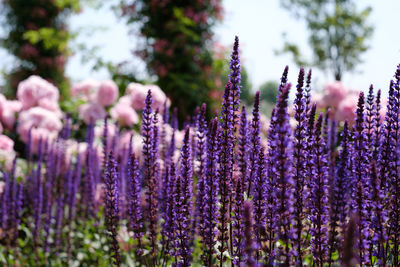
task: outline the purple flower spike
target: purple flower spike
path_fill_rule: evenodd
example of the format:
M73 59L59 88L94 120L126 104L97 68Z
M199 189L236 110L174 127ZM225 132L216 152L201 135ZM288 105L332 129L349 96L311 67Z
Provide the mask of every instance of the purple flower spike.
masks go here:
M280 92L276 108L274 122L275 123L276 131L274 143L274 151L270 151L276 154L275 155L273 165L271 169L272 173L271 174L274 178L272 185L274 189L274 195L276 202L274 209L275 218L274 219L274 229L276 241L280 240L283 245L276 249L277 257L277 261L285 265L289 265L290 259L290 251L289 242L291 238L291 219L293 182L292 175L292 152L291 131L289 123L289 116L287 111L289 91L291 87L291 84L287 84Z
M175 211L176 201L175 197L176 187L176 170L175 163L172 161L169 166L166 167L166 177L167 185L165 193L166 203L164 215L164 222L162 232L163 241L163 245L167 254L174 257L173 247L174 249L175 235L175 228L176 216Z
M228 82L225 87L224 99L221 113L222 127L220 142L221 150L219 159L220 163L219 177L220 183L220 199L219 222L218 229L220 234L218 238L220 244L218 249L220 253L219 259L221 267L226 258L224 254L228 247L228 241L233 239L229 238L228 227L231 223L230 216L232 196L231 193L232 189L233 167L233 142L234 138L233 131L232 93L232 86L230 82Z
M114 159L113 153L114 152L110 151L108 159L108 168L105 175L105 181L106 191L105 202L106 224L107 230L110 237L110 242L112 254L113 262L116 266L120 266L121 262L119 247L117 236L118 234L119 212L119 203L118 180L117 162Z
M344 231L346 222L346 218L348 214L347 203L349 199L349 177L351 177L350 160L350 134L347 121L346 120L342 134L341 149L337 163L336 174L330 189L330 214L329 237L329 250L328 259L331 264L332 256L335 251L340 251L340 245L342 242L342 238L337 234L339 233L338 229L341 229L340 233Z
M259 155L261 147L260 126L260 115L259 111L260 103L260 93L261 92L257 91L255 96L253 112L253 117L251 125L250 153L249 154L249 174L247 186L247 195L250 197L253 193L253 185L252 185L255 181L258 166L257 165L257 159Z
M320 114L315 125L314 137L312 151L313 156L312 160L313 166L312 172L313 176L310 182L310 191L311 191L309 203L311 227L310 231L311 233L311 248L313 256L313 262L315 266L323 266L327 256L327 236L328 208L326 204L328 202L328 161L325 147L326 147L322 133L323 114Z
M196 152L197 161L199 164L198 170L196 171L198 179L197 186L197 192L196 205L197 211L196 218L198 225L199 231L196 232L201 232L204 227L204 213L205 191L207 159L206 151L207 139L206 140L207 134L206 109L206 105L204 103L201 108L201 112L200 112L198 125L196 134L197 144L197 154Z
M304 79L304 69L301 67L298 79L296 97L294 103L294 110L295 114L294 117L297 123L294 132L293 169L294 191L294 205L293 224L294 226L292 240L293 238L293 250L292 254L295 255L295 259L296 265L301 265L303 261L303 250L302 252L303 242L302 238L303 230L303 222L305 217L304 210L304 195L303 191L305 186L306 174L307 144L305 141L306 131L306 108L303 91Z
M210 123L207 139L207 162L206 177L204 189L205 192L204 197L204 206L203 210L204 214L204 231L199 232L202 238L203 247L205 248L202 258L205 266L212 267L213 257L215 252L214 247L216 243L217 231L218 205L218 174L217 169L219 154L219 142L218 138L220 134L218 119L214 118Z
M244 194L247 182L248 181L247 176L248 156L249 152L248 131L248 126L247 115L246 111L245 106L243 106L240 118L240 124L239 133L237 155L238 153L237 163L239 170L239 175L235 179L236 181L233 212L234 212L232 228L233 228L233 243L234 249L233 254L235 258L233 263L240 265L241 260L243 252L242 244L243 236L243 225L242 220L243 208Z
M139 172L139 163L134 154L132 154L129 159L128 164L128 169L129 189L130 194L129 197L129 207L128 209L130 220L129 228L133 230L135 239L138 240L138 250L137 252L140 256L142 248L141 243L141 239L143 236L142 212L140 200L141 194L141 178Z
M386 266L387 262L386 252L384 247L387 237L386 230L384 226L387 221L387 211L385 210L383 205L385 196L382 191L381 182L380 178L377 174L376 164L377 163L373 162L370 170L371 174L371 197L370 195L371 203L371 223L370 227L373 231L373 235L370 246L371 256L376 257L376 261L371 264L378 264L378 266Z
M176 245L178 260L178 264L185 266L190 266L192 249L192 225L193 221L192 206L192 168L191 149L189 136L190 136L189 128L186 128L183 145L181 152L181 167L176 186L176 193L175 195L176 203L174 212L176 216Z
M239 114L240 101L241 87L241 68L239 54L239 40L238 36L235 36L235 41L233 46L233 50L231 55L230 66L229 82L231 83L232 93L232 106L234 126L235 130L234 130L236 133L236 128L237 122L239 118L238 114Z
M255 197L253 198L254 204L254 227L255 239L257 244L261 244L261 242L265 234L265 205L266 207L265 198L265 189L266 185L265 176L264 169L265 171L265 158L264 154L263 149L260 149L257 161L257 173L255 176L255 187L253 192ZM260 260L259 259L259 252L257 249L256 256L256 261Z
M146 212L147 216L149 237L152 249L151 254L154 259L157 254L157 242L158 220L158 203L157 199L158 191L157 186L158 182L157 175L158 165L155 161L156 151L156 142L154 139L154 130L158 127L153 124L152 110L151 106L152 102L151 91L149 90L146 98L145 105L142 116L142 130L143 142L144 178L144 182L147 188L146 195L147 208Z
M358 236L360 237L358 243L358 249L360 262L363 266L369 261L368 242L369 229L367 217L368 201L368 189L367 184L369 183L369 179L367 171L367 153L365 145L366 143L364 115L364 95L362 91L359 97L356 114L357 115L355 123L353 127L354 133L354 153L353 174L354 176L352 190L353 188L352 197L353 202L352 205L353 212L356 213L359 219Z

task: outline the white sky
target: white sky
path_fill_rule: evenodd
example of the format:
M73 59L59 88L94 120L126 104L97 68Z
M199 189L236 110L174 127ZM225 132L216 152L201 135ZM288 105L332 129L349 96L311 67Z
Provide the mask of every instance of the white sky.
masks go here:
M224 21L216 27L215 39L221 43L230 47L236 34L240 39L242 62L247 68L255 90L264 82L268 80L274 80L278 81L285 65L289 65L290 70L289 80L295 83L298 70L289 55L275 55L274 51L281 48L283 44L282 32L287 32L288 40L298 43L302 51L311 54L307 44L307 34L305 24L291 17L288 12L280 7L278 0L225 0L223 3L225 11ZM400 0L361 0L357 2L361 5L371 5L373 9L371 21L376 27L371 42L371 49L363 55L364 63L358 66L357 72L345 74L343 79L346 86L356 89L366 90L372 82L376 88L381 88L386 92L390 80L400 59L400 36L397 25L400 11ZM72 29L89 26L94 27L106 27L107 29L103 31L94 32L92 36L81 36L78 41L86 43L90 46L97 45L101 46L100 54L104 59L116 62L132 58L130 51L135 47L134 37L128 35L128 30L123 21L118 21L113 12L107 6L99 10L85 10L79 15L71 18L71 25ZM89 66L82 66L78 54L71 59L67 67L67 74L75 81L90 77L101 79L109 78L106 72L91 72ZM325 82L332 81L332 75L313 70L313 78L315 87L321 87ZM138 69L144 69L143 63L135 59Z

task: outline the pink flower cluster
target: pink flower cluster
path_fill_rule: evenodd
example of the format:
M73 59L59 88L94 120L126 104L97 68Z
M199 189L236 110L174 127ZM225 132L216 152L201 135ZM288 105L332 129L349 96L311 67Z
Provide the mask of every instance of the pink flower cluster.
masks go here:
M27 142L28 140L29 130L31 133L31 148L32 152L36 152L40 139L50 141L56 138L62 127L61 119L62 115L58 102L59 98L59 92L57 88L49 82L38 76L34 75L19 83L17 91L17 97L18 101L13 101L14 109L15 110L14 114L18 113L18 120L17 131L22 141Z
M112 106L110 110L110 114L111 118L118 122L120 126L124 126L131 127L139 122L139 117L136 111L143 109L145 100L148 90L152 90L153 100L153 108L161 110L165 102L170 103L163 91L157 85L144 85L137 83L130 83L126 89L126 94L118 99L118 87L113 81L109 80L99 82L89 79L74 85L71 89L71 95L86 102L79 107L79 113L83 121L88 124L91 120L95 121L104 118L107 114L106 107Z
M103 119L106 115L106 107L113 105L118 98L119 92L117 85L112 80L105 80L100 82L90 79L88 79L74 85L71 89L71 96L85 101L87 102L79 107L79 113L83 121L88 124L93 120Z
M335 116L336 120L341 121L347 120L351 124L354 120L355 116L355 112L357 107L358 98L360 91L356 90L352 90L344 86L342 82L336 81L335 82L326 84L324 87L322 95L314 95L313 99L317 104L318 108L325 108L329 107Z

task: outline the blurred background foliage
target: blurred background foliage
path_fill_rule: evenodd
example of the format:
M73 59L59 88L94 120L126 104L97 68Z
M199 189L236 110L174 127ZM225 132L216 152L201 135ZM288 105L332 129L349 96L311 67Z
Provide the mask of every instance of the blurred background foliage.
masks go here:
M67 59L70 54L68 47L68 42L74 35L68 31L67 20L69 15L79 12L81 8L81 1L77 0L5 0L1 2L1 9L4 16L5 23L1 23L6 33L0 40L1 44L9 53L15 57L14 64L6 77L7 83L4 90L7 95L15 95L15 89L20 81L28 77L33 74L44 77L51 82L60 88L62 95L66 96L68 91L68 80L65 76L64 72Z
M130 82L155 83L167 94L173 105L179 107L179 116L181 120L186 119L186 114L191 114L197 105L208 103L210 113L218 107L229 72L228 63L231 47L224 47L216 42L214 36L215 26L223 20L223 8L221 0L198 0L194 1L148 0L2 0L1 5L1 17L3 32L0 43L15 59L4 78L3 93L9 96L15 95L18 82L33 74L39 75L56 85L61 90L62 100L68 99L68 92L71 85L65 74L65 66L68 59L74 53L82 53L83 64L92 61L93 70L105 69L117 84L122 95ZM278 53L290 53L298 66L311 67L329 71L336 80L341 80L344 73L353 71L369 47L368 43L373 32L369 20L372 9L368 7L359 9L354 0L279 0L282 6L297 18L304 21L307 26L309 43L312 53L312 58L307 58L296 42L290 42L286 37L282 48ZM77 14L84 8L98 8L107 3L111 3L115 16L124 21L129 29L130 37L138 44L132 52L132 58L128 58L117 64L106 61L97 47L89 47L85 44L73 42L79 34L90 36L96 30L96 26L72 32L68 27L68 20L72 15ZM245 63L242 59L242 103L248 106L252 105L255 90L260 90L263 109L269 115L276 98L277 81L267 81L258 88L253 88ZM145 63L147 75L145 79L138 74L133 58L139 58Z
M336 81L341 81L344 72L353 71L362 60L361 55L367 51L369 47L368 42L371 38L373 31L373 27L369 22L369 20L372 8L368 6L361 9L357 8L355 0L281 0L282 6L298 18L305 21L308 29L308 39L312 53L312 59L306 59L296 43L286 40L280 53L290 53L298 66L303 66L316 67L324 70L328 69Z

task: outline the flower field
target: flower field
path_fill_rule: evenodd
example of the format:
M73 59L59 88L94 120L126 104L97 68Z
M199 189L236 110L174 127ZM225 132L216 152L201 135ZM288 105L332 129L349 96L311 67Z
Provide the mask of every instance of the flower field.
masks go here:
M387 101L381 98L381 91L370 87L367 94L347 90L339 83L328 85L322 96L312 96L310 71L300 69L297 82L292 85L287 79L288 67L284 69L278 89L278 97L269 122L265 123L260 110L260 92L256 93L252 112L240 104L241 72L238 37L236 38L230 60L230 72L219 111L210 119L205 103L183 121L178 121L177 110L162 90L156 85L129 84L124 95L120 96L117 85L111 80L102 81L86 80L70 88L71 99L62 107L57 87L36 75L18 83L17 100L9 100L0 94L0 166L0 266L326 266L400 266L400 64L391 82ZM290 91L295 91L293 106L289 98Z

